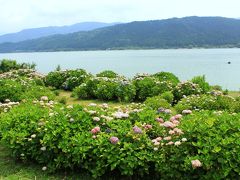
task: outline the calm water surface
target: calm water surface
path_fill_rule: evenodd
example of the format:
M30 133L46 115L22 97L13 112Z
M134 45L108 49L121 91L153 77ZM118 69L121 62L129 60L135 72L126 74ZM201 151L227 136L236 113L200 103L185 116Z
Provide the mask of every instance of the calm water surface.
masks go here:
M187 80L197 75L206 75L207 80L212 84L218 84L231 90L240 90L240 49L179 49L177 50L132 50L110 51L91 51L69 52L54 52L32 53L22 53L0 54L0 59L6 58L11 59L15 59L19 62L34 62L37 64L37 68L40 72L45 73L52 71L59 65L60 65L62 69L68 69L83 68L92 73L96 73L108 69L113 70L128 77L133 77L134 74L143 72L148 73L153 73L161 71L168 71L174 73L182 80ZM231 65L226 63L231 60Z

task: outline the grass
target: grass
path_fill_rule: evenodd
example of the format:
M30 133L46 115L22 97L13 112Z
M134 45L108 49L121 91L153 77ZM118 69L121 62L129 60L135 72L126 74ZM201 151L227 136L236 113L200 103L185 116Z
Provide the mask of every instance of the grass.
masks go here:
M94 99L86 100L80 100L74 97L71 97L72 93L70 91L66 91L60 90L58 95L57 100L65 99L67 105L75 104L79 104L83 106L86 106L90 104L90 103L101 104L106 103L106 101L98 100L92 100ZM108 101L107 103L108 105L113 107L118 106L124 106L129 104L130 103L120 102L112 101Z
M42 172L41 169L41 167L33 164L25 164L18 162L14 161L10 156L9 150L1 144L0 145L0 180L32 180L34 179L39 180L37 179L46 180L44 179L49 180L66 179L66 176L64 175L46 175L48 174Z
M73 180L91 180L92 178L90 175L84 172L80 172L79 170L69 170L53 173L55 174L49 174L45 172L42 171L42 167L39 165L32 163L26 163L15 161L10 155L10 153L9 149L4 146L4 145L0 143L0 180L68 180L72 179ZM116 179L113 176L112 180ZM105 178L103 179L107 179L109 178Z
M229 91L228 94L233 97L237 97L240 96L240 91Z
M53 173L55 174L49 174L45 172L42 171L42 167L36 164L32 163L28 163L18 162L11 158L10 153L8 148L4 147L4 145L0 143L0 180L91 180L93 179L90 174L87 173L82 171L76 170L69 170ZM97 179L100 180L137 180L141 178L137 176L133 177L121 176L120 174L115 172L110 172L112 173L106 174L100 178ZM144 179L149 180L155 180L155 178L153 177L144 177Z

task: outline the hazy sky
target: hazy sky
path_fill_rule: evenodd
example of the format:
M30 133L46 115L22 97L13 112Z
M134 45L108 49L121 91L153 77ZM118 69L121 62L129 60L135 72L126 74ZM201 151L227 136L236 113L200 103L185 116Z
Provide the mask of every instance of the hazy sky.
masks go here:
M142 20L163 19L173 17L179 17L196 15L199 16L217 16L232 17L236 18L240 17L240 0L0 0L0 34L18 31L25 28L48 26L73 24L79 22L93 21L110 22L127 22L137 20Z

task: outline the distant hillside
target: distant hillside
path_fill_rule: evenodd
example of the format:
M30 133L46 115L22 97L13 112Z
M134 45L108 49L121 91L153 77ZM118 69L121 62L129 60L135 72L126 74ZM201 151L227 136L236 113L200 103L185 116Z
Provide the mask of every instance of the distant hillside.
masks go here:
M18 43L10 43L0 44L0 52L11 52L34 51L59 51L82 50L126 49L131 48L137 49L144 48L182 48L205 47L240 47L240 20L220 17L188 17L184 18L175 18L162 20L134 22L107 27L87 32L80 32L64 35L57 35L39 39L20 42Z
M84 22L82 23L78 23L73 25L65 26L58 26L44 27L40 28L26 29L16 33L7 34L3 35L0 36L0 43L7 42L18 42L28 40L35 39L52 35L61 34L67 34L82 31L89 31L100 28L111 26L120 23L111 23L91 22Z

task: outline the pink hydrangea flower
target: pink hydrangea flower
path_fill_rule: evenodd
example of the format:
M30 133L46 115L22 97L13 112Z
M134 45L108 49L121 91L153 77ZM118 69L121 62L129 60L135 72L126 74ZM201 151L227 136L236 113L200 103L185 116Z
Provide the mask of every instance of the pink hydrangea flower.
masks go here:
M179 125L181 123L177 120L174 120L172 123L176 125Z
M162 137L157 137L156 139L157 141L161 141L162 139Z
M169 109L166 109L163 111L167 114L171 114L173 112Z
M156 146L160 145L160 142L156 141L154 143L155 147Z
M174 128L176 125L169 121L167 121L161 124L161 125L168 128Z
M168 141L172 139L171 136L166 136L168 137L163 137L165 138L163 139Z
M178 114L174 116L176 120L177 119L178 120L182 118L182 115L180 114Z
M158 141L155 139L152 140L153 144L154 143Z
M137 134L142 134L142 130L137 126L134 126L133 129L134 133Z
M96 127L94 128L98 131L96 132L100 132L100 127L96 126L98 127Z
M173 145L174 143L175 142L171 141L166 144L167 145Z
M157 121L160 123L164 123L164 120L161 118L156 118L156 122Z
M148 124L143 127L146 129L152 129L152 125L151 125Z
M176 120L175 116L172 116L170 119L171 122Z
M118 137L113 137L115 136L112 137L109 139L112 144L117 144L119 141Z
M96 127L92 129L91 132L93 134L98 134L96 133L100 132L100 127Z

